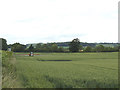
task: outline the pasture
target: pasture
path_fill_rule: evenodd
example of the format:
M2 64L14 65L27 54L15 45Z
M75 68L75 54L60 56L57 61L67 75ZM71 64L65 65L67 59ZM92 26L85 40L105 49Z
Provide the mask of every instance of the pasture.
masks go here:
M16 61L16 73L19 80L22 85L23 88L117 88L118 86L118 53L116 52L112 52L108 53L35 53L40 55L38 55L31 57L23 55L28 53L15 53Z

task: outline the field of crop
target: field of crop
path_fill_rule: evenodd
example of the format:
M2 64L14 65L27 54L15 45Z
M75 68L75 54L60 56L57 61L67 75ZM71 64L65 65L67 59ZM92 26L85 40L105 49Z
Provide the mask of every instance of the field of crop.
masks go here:
M118 53L117 52L113 53L37 53L40 54L33 57L23 55L28 53L15 53L16 59L16 68L17 68L16 72L22 85L22 87L27 88L111 88L118 87Z

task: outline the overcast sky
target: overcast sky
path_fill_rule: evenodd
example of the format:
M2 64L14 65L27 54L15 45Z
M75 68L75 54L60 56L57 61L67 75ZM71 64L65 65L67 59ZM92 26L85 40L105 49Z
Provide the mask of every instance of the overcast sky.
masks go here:
M3 38L7 39L7 44L12 44L16 42L19 42L23 44L45 42L43 43L50 42L57 42L70 41L75 38L79 38L81 42L118 42L118 1L120 0L0 0L0 37Z

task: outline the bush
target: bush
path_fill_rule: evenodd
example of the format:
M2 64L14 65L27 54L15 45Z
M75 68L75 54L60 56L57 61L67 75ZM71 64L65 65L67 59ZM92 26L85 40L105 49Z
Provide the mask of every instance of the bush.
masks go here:
M11 88L16 86L14 85L18 86L16 85L17 83L16 78L16 74L15 71L16 73L15 60L13 56L13 52L6 51L2 51L2 88Z

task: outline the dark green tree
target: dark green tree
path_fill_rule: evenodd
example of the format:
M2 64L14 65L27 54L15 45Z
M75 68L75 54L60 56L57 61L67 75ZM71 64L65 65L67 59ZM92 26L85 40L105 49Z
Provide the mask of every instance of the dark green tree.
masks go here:
M116 46L113 48L115 49L113 50L118 52L120 48L118 47L120 46Z
M36 46L36 48L39 48L37 49L41 48L42 44L41 46L41 43L38 43Z
M9 46L12 48L12 51L17 52L24 52L25 50L25 45L19 43L15 43Z
M82 50L83 48L83 46L81 44L79 49Z
M42 46L41 44L40 51L45 52L49 52L49 46L47 44L43 44Z
M104 46L102 45L98 45L97 47L96 45L96 50L97 52L101 52L104 51Z
M7 44L7 40L2 38L0 38L0 49L5 50L9 49L8 48Z
M120 44L118 47L118 52L120 52Z
M53 52L57 52L58 50L58 46L56 44L52 44L51 49Z
M91 52L92 51L92 47L88 46L85 48L85 52Z
M32 45L32 43L28 49L31 53L32 52L34 51L34 47Z
M63 47L59 47L58 50L58 52L64 52L64 48Z
M113 47L104 47L104 52L114 52L115 50L115 48Z
M40 46L42 46L41 43L38 43L36 46L36 48L34 48L35 53L36 52L40 52L42 47Z
M80 41L77 37L76 39L73 39L71 43L70 41L69 47L69 51L72 52L79 52L80 46Z

